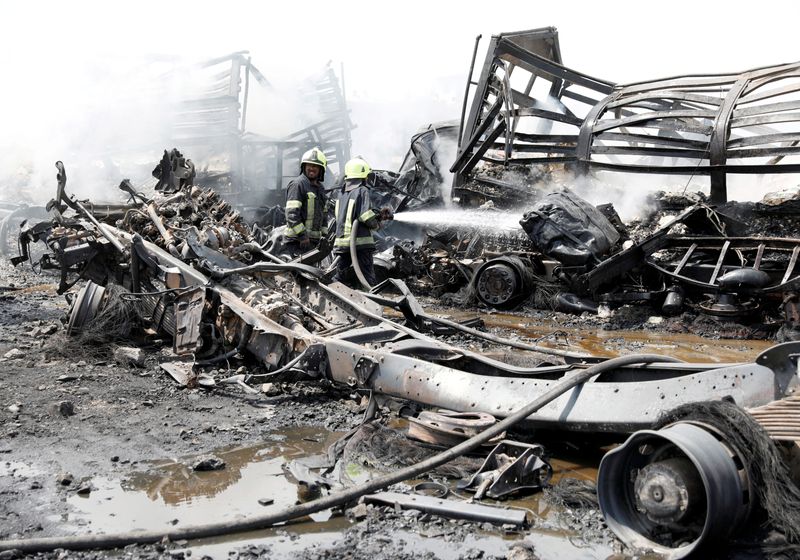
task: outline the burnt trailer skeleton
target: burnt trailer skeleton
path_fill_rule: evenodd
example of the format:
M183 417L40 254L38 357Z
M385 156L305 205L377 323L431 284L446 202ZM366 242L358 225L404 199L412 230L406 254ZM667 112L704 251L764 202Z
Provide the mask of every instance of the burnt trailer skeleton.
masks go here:
M592 170L710 177L712 203L727 201L727 174L800 173L797 161L800 82L797 77L798 63L775 65L739 73L682 76L623 85L588 76L563 65L556 28L551 27L492 36L476 85L472 104L463 126L458 155L452 166L454 191L468 191L479 185L496 184L508 191L514 186L486 176L479 162L546 167L552 164L570 164L583 174Z

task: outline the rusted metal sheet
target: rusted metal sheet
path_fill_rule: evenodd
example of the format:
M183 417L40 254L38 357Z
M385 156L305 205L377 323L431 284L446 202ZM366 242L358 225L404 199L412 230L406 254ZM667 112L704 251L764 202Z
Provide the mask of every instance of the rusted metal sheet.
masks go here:
M175 333L173 339L173 351L178 355L184 355L194 353L200 338L200 326L205 303L205 288L198 288L179 294L176 298L174 304L175 326Z

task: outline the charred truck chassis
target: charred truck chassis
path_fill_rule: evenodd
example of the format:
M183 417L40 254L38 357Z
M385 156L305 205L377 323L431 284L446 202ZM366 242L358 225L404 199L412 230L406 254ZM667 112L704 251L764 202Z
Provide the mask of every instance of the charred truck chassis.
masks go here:
M51 262L62 267L62 289L71 270L100 284L117 283L141 301L152 326L173 337L176 354L205 354L218 343L233 349L221 356L252 355L268 372L301 371L313 377L324 375L337 382L371 389L379 393L463 412L485 412L501 418L565 377L586 366L577 354L563 353L576 364L529 368L515 367L442 342L381 316L380 306L364 294L337 284L325 285L315 267L269 261L251 241L248 227L212 192L189 185L175 195L126 210L123 218L110 220L128 230L100 222L82 205L76 204L86 219L66 219L59 213L59 223L34 224L21 234L22 246L40 238L55 252ZM611 371L561 397L529 419L531 424L586 431L629 432L649 425L660 411L695 400L727 398L744 407L762 406L793 392L798 379L793 365L785 369L781 361L791 361L780 345L752 364L713 366L702 364L654 364ZM405 302L395 302L405 313L419 307L405 288ZM209 236L206 232L218 230L225 225L228 236ZM605 404L612 400L626 405L611 409ZM219 342L210 339L208 333L218 333Z

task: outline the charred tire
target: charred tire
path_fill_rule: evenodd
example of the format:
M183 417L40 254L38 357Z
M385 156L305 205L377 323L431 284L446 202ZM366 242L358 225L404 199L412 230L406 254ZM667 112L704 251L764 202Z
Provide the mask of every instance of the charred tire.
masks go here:
M105 288L89 280L87 283L79 292L73 303L67 327L67 334L71 336L80 333L82 329L94 319L100 309L106 290Z
M514 306L530 295L534 284L531 271L532 265L515 256L509 256L492 259L480 266L474 275L473 284L475 295L481 302L488 306L500 308L509 308Z
M727 445L708 427L686 422L680 422L657 431L647 430L636 432L622 445L605 455L599 467L597 488L600 506L608 526L622 541L635 548L651 549L670 560L686 558L711 544L725 541L746 519L750 510L750 495L747 478L740 459L731 447Z

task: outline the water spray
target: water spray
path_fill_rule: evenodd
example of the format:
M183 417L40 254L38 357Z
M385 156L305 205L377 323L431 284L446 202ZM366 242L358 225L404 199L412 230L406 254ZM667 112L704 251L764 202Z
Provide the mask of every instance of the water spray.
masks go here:
M414 224L437 226L445 226L468 227L485 230L505 230L512 231L520 229L521 214L496 211L485 211L473 209L444 209L421 210L396 213L393 221Z

